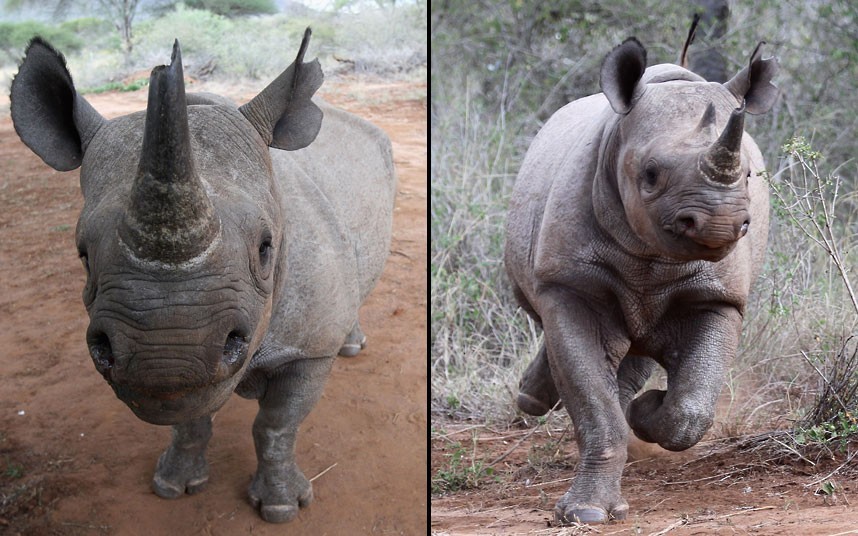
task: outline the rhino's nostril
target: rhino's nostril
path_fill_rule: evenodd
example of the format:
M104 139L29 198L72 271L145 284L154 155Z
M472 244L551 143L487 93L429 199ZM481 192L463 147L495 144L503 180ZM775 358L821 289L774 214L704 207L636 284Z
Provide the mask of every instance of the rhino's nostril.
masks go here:
M694 218L690 217L681 217L676 220L677 225L677 229L680 234L695 230L696 224Z
M243 362L247 354L248 344L247 338L241 335L236 331L231 331L227 337L223 352L223 363L229 367L240 366Z
M96 332L88 337L89 351L98 371L106 377L114 366L115 360L110 343L109 338L102 332Z

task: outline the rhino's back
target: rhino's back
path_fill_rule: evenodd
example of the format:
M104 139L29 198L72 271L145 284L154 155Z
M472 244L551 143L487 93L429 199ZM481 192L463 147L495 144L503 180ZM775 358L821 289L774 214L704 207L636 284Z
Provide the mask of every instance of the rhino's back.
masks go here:
M305 149L289 152L271 149L272 161L283 200L285 227L279 298L272 315L269 338L276 346L294 348L297 354L308 357L335 355L356 319L358 308L379 279L389 251L393 206L396 185L390 141L378 128L350 114L320 103L325 115L320 133L315 141Z
M355 259L361 301L367 296L378 280L389 251L396 180L394 171L391 142L381 129L358 117L322 102L317 101L325 114L320 133L315 141L305 149L289 152L271 149L276 175L281 181L281 186L294 179L294 170L297 166L318 188L341 230L345 233Z

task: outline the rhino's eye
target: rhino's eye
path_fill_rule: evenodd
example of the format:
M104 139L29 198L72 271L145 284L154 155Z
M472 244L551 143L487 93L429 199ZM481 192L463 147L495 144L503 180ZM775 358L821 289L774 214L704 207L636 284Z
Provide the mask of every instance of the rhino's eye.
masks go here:
M272 241L270 237L266 237L261 243L259 247L259 255L262 266L266 266L270 261L271 256L271 252L273 248Z
M659 170L657 165L654 161L649 161L646 165L643 171L642 178L645 185L651 188L655 186L658 180L659 174Z

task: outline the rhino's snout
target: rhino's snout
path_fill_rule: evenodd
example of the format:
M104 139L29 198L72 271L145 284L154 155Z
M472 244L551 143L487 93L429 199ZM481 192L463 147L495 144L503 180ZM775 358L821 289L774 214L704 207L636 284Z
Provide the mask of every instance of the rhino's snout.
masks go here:
M699 211L680 211L676 216L670 230L676 235L688 238L699 244L711 249L718 249L730 245L743 237L747 234L751 221L750 214L746 211L741 211L729 217L725 216L711 216Z
M122 350L115 350L110 337L103 331L94 329L87 336L90 354L99 373L111 384L129 386L156 396L169 396L183 391L221 382L230 378L240 371L248 357L249 339L239 330L230 331L217 355L209 346L200 356L179 345L158 344L147 341ZM197 362L188 373L188 363ZM176 357L177 352L187 354L181 358Z

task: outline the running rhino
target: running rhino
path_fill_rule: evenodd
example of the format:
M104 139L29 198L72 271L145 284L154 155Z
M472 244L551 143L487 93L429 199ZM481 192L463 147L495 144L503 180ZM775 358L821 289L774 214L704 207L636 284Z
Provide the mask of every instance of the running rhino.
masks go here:
M601 93L571 102L554 114L533 140L520 170L509 205L505 262L517 301L544 329L544 344L522 378L517 405L528 414L540 415L563 402L574 424L581 459L571 487L556 505L555 516L559 523L579 522L596 523L625 518L629 508L620 491L629 427L640 438L677 452L695 445L712 424L716 401L737 346L749 290L762 265L768 230L768 195L761 152L744 130L744 115L768 112L779 93L771 81L778 69L775 59L762 59L758 45L747 66L725 84L710 83L682 67L664 64L646 68L646 49L632 37L609 53L601 66ZM650 390L634 398L658 363L668 372L667 391Z
M96 369L138 417L152 424L173 425L172 442L159 458L152 484L155 493L166 499L200 491L209 479L205 451L212 432L212 416L234 392L260 403L253 431L258 464L248 495L266 522L286 522L312 500L312 486L295 463L294 448L298 426L318 401L336 355L356 355L366 343L358 322L358 309L378 280L389 251L395 182L390 141L378 128L350 114L310 99L324 80L318 60L303 62L311 31L307 30L294 63L252 100L239 108L221 96L185 93L180 47L175 42L170 65L156 67L151 74L147 110L106 121L75 89L63 56L42 39L33 39L11 87L11 115L20 139L50 166L63 172L81 167L80 181L85 203L76 228L77 249L88 276L82 297L91 320L85 337Z

